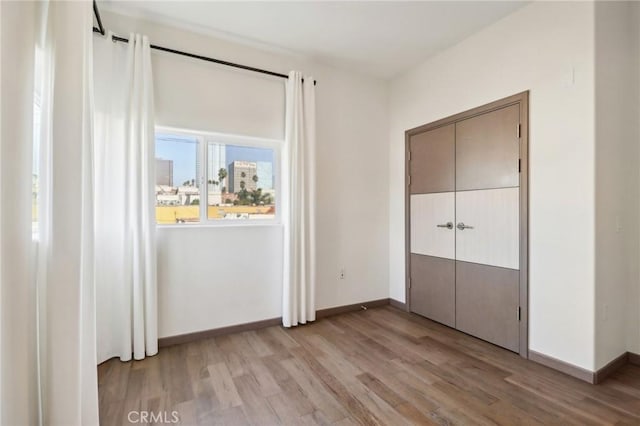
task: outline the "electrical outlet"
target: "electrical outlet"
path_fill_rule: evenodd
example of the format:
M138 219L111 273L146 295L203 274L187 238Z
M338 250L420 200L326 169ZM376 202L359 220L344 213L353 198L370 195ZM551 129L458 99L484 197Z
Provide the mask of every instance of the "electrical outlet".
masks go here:
M340 280L344 280L345 278L345 269L343 268L341 268L339 274L339 278Z

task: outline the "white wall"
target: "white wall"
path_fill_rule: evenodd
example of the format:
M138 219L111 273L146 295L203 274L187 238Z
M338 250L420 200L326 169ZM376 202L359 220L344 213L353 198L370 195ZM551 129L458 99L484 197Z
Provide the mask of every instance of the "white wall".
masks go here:
M404 131L411 128L526 90L530 90L530 297L530 349L590 370L594 369L594 178L594 7L592 3L539 2L531 4L394 79L390 91L390 204L389 219L390 297L405 301L404 229Z
M132 30L148 34L152 43L284 73L295 68L314 76L318 82L316 91L317 105L317 305L319 309L388 297L388 238L387 85L383 81L334 69L292 54L263 50L142 20L103 11L103 21L108 29L125 36ZM282 227L277 226L259 226L248 228L232 227L228 228L160 229L158 233L159 266L159 335L163 337L277 317L281 314ZM259 75L164 53L152 53L158 124L200 130L282 138L284 130L284 83L281 79ZM346 271L346 280L337 279L341 267Z
M639 240L640 231L639 227L640 177L638 170L639 143L638 122L640 115L638 107L638 65L637 34L634 30L634 14L632 8L637 6L627 2L597 2L595 8L595 44L596 177L596 370L625 352L637 343L639 322L630 322L627 310L637 312L638 303L636 290L639 282L638 260L640 259Z
M636 264L636 278L630 280L631 285L627 299L627 350L640 355L640 273ZM631 5L630 15L632 18L631 26L632 38L632 43L631 47L635 53L635 63L632 64L635 71L635 86L632 86L637 97L635 116L631 117L631 122L636 124L636 145L640 138L640 81L637 79L640 74L640 3L632 2ZM639 215L635 215L636 223ZM636 256L635 261L637 262L639 256ZM636 234L640 239L640 232Z
M204 228L196 227L191 229L177 228L162 229L158 234L158 271L159 279L158 318L160 336L173 336L196 330L202 330L273 318L280 316L282 266L280 257L273 255L282 251L282 229L275 226L253 226L247 227Z

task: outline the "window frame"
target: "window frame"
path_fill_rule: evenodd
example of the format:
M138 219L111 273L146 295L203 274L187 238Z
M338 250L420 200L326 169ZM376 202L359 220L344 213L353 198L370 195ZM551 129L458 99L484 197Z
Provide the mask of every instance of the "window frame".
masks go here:
M200 227L271 226L281 226L281 186L282 172L281 168L282 158L282 151L284 140L273 139L242 135L220 133L216 132L191 130L173 127L156 125L154 131L154 152L155 150L155 135L160 134L168 134L195 138L197 142L197 155L200 159L200 176L195 177L199 182L200 201L199 206L199 222L191 224L184 223L166 224L155 224L159 228L195 228ZM274 153L273 167L277 170L274 175L275 205L275 217L271 219L209 219L208 214L209 179L207 175L208 171L208 147L210 143L256 148L272 149Z

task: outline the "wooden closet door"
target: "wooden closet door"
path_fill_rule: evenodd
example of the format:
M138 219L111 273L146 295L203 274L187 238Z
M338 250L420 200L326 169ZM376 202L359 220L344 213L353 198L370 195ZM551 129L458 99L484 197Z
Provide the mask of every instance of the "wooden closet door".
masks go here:
M455 212L455 126L451 124L412 136L409 141L410 162L409 167L411 179L409 188L410 228L409 236L410 264L410 310L431 319L450 326L455 326L455 232L454 228Z
M519 279L520 239L519 208L520 204L519 181L519 105L515 104L495 111L482 114L456 123L456 328L467 333L514 351L519 350Z
M410 200L410 218L411 222L410 243L410 249L411 253L451 259L455 259L455 233L454 228L455 206L455 192L446 192L444 193L422 194L412 194ZM445 226L450 223L449 227Z
M455 130L456 136L456 191L468 190L513 187L519 186L519 104L510 106L457 122Z
M456 329L516 352L519 348L519 296L518 279L519 271L510 269L457 261L456 266Z
M455 272L456 264L455 260L429 256L411 254L411 311L450 327L455 327L455 300L456 296L455 285Z
M410 159L410 173L411 179L410 194L418 194L455 191L455 125L452 124L411 136L409 143Z
M505 188L456 192L456 225L462 224L471 228L456 229L456 260L514 269L519 269L519 188L515 188Z

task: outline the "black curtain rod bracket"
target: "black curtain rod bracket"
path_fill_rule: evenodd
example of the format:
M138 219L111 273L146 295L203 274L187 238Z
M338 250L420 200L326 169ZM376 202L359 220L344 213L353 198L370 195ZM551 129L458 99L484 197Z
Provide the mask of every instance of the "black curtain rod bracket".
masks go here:
M93 10L98 26L98 27L93 26L93 31L99 33L104 36L106 32L102 23L102 22L96 0L93 0Z

